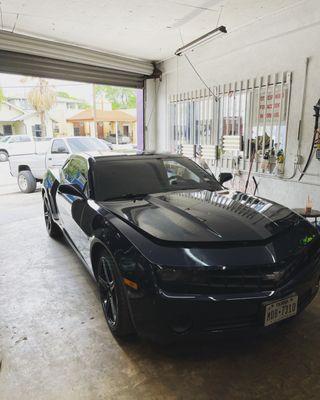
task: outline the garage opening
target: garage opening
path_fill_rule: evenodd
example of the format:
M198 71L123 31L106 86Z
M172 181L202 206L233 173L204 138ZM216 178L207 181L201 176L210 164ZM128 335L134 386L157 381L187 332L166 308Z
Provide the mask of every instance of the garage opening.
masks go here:
M1 105L0 112L0 133L2 137L18 135L13 141L22 140L21 134L34 139L70 136L92 136L106 141L120 148L125 145L130 148L143 148L143 132L141 128L143 119L143 89L139 88L122 87L64 80L0 73L0 80Z
M91 136L108 141L114 145L131 145L140 149L144 149L143 114L144 103L143 94L145 80L152 75L154 67L151 62L97 51L42 39L1 31L0 36L0 55L1 59L0 72L1 103L0 124L0 135L26 134L31 137L78 136Z

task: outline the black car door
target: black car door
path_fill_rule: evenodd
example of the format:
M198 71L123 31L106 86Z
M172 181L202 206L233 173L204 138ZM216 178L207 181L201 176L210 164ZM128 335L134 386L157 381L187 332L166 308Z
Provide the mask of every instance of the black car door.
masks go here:
M87 204L87 196L88 171L87 160L83 157L79 156L75 156L61 169L61 178L60 182L63 184L67 184L76 185L82 192L85 198L62 193L58 190L56 199L59 212L59 217L64 230L69 238L78 249L80 252L79 243L81 230L80 225L83 210Z

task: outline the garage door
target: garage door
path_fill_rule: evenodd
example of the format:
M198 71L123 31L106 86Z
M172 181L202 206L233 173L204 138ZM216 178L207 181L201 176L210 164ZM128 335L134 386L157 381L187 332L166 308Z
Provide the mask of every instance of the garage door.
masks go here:
M59 43L6 32L0 32L0 72L19 74L25 75L94 83L137 88L142 88L144 85L144 80L153 73L153 65L149 62L104 53L75 46L63 44Z

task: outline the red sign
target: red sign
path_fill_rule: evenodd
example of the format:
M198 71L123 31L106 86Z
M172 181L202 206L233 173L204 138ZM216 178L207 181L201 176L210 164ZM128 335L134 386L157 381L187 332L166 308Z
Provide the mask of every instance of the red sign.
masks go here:
M284 99L284 92L281 99L281 93L268 94L266 99L264 94L261 95L259 101L259 124L265 123L270 124L273 118L275 124L279 120L280 114L281 103ZM284 110L282 109L281 115L284 116Z

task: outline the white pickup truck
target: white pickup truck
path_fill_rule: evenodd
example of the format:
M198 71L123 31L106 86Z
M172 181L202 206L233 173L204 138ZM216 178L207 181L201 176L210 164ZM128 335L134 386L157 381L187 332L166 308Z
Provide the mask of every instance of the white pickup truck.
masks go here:
M50 138L34 138L30 136L21 134L17 135L9 135L0 137L0 162L6 162L10 156L20 154L23 152L25 154L34 152L35 143L47 141L50 141Z
M61 168L70 154L92 151L100 152L104 154L112 152L109 146L105 141L91 137L68 137L64 138L55 138L48 142L34 142L34 151L27 154L9 155L10 175L17 177L18 185L21 191L25 193L30 193L36 190L37 182L42 182L43 177L48 168Z

